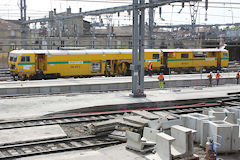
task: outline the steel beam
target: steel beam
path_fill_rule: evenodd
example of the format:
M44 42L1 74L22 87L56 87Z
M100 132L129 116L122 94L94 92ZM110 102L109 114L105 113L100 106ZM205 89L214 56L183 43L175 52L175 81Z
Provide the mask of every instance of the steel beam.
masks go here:
M125 5L127 6L115 7L109 8L96 10L84 12L72 14L67 16L62 16L51 18L45 18L29 20L22 23L27 24L39 22L45 22L53 20L58 20L71 18L75 17L88 16L95 16L103 14L109 14L126 11L131 10L133 10L133 5ZM160 1L156 1L152 3L148 3L140 4L136 7L139 9L144 8L154 7L152 8L164 5L171 3L180 2L198 1L203 1L201 0L162 0Z

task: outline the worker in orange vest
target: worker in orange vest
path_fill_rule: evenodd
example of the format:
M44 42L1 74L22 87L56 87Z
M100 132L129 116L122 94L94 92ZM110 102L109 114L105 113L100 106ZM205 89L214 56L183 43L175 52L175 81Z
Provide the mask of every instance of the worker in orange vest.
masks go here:
M236 75L237 84L239 84L239 71L240 71L239 69Z
M218 70L216 76L217 86L219 84L220 76L221 76Z
M148 67L148 72L149 76L152 76L152 64L153 63L149 62Z
M210 88L212 85L212 72L211 71L209 75L208 76L209 84Z
M163 73L160 73L159 77L158 75L159 85L160 89L164 89L164 78Z

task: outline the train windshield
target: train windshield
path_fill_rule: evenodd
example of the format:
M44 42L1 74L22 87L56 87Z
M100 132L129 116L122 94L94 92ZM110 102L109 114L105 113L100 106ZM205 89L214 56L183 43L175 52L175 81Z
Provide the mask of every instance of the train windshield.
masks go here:
M17 62L17 54L13 54L13 62Z
M15 55L11 54L10 57L10 61L12 62L14 58L13 56Z

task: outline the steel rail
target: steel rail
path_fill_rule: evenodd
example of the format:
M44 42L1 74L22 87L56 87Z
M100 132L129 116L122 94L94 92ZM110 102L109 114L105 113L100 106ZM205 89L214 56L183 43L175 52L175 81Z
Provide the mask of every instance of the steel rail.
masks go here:
M0 153L1 151L0 159L8 159L24 157L37 155L61 152L75 150L80 150L98 147L100 147L122 143L119 141L111 138L99 136L92 135L92 136L81 137L71 138L63 138L51 140L49 140L34 142L27 143L17 144L12 145L0 146ZM8 151L15 151L14 154L9 153ZM42 150L37 150L36 147L40 147L41 149ZM63 146L64 145L59 146L59 143L66 144ZM70 143L73 142L78 143L78 145L74 145L74 143ZM24 151L27 147L29 150L25 152ZM91 141L95 142L91 144ZM88 142L90 143L88 145L87 141ZM52 147L48 146L52 145ZM7 152L8 154L5 153Z

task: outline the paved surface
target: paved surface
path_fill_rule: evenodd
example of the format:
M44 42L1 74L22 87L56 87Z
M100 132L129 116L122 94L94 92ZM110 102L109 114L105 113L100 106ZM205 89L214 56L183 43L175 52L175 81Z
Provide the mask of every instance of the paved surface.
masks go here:
M240 85L224 85L226 86L210 87L205 87L201 90L193 88L180 88L181 90L177 92L174 91L174 89L167 89L163 90L157 89L145 90L147 97L143 98L133 98L128 95L132 92L130 91L104 92L84 93L73 94L51 95L36 96L24 97L10 97L0 98L0 119L22 118L27 117L40 116L56 112L75 109L97 106L113 105L122 104L138 103L151 102L172 101L177 100L196 99L201 98L210 98L227 96L227 93L232 92L240 92Z
M65 137L67 136L60 126L58 125L50 125L48 126L29 127L24 128L8 129L4 130L0 130L0 145L9 144L13 144L17 143L35 141L40 140L44 140L54 138L60 138Z
M130 82L132 81L131 76L126 76L128 77L103 77L83 78L79 78L75 79L73 78L65 79L45 80L25 81L16 81L0 82L0 88L7 88L26 87L36 87L51 86L55 86L74 85L100 84L119 83ZM186 80L203 79L207 79L208 74L204 73L206 74L192 74L172 75L165 75L164 79L168 81L175 80ZM237 74L233 72L229 73L222 73L221 72L222 78L234 78ZM145 76L145 80L146 82L151 81L157 81L157 76L151 76L153 77ZM213 79L215 78L215 74L213 74Z
M101 149L97 151L90 150L86 151L78 151L66 152L54 154L47 155L43 155L31 157L22 158L19 160L146 160L141 155L135 152L128 150L125 149L125 145L127 144L120 144L122 145L118 145Z
M146 160L145 156L149 154L147 154L143 155L137 152L132 151L125 148L126 144L121 144L119 145L113 146L105 148L95 151L91 150L85 151L73 151L69 152L57 153L48 155L44 155L29 157L19 159L21 160ZM218 155L218 158L220 158L224 160L237 160L240 158L240 154L238 152L238 154ZM200 159L203 160L205 159Z

